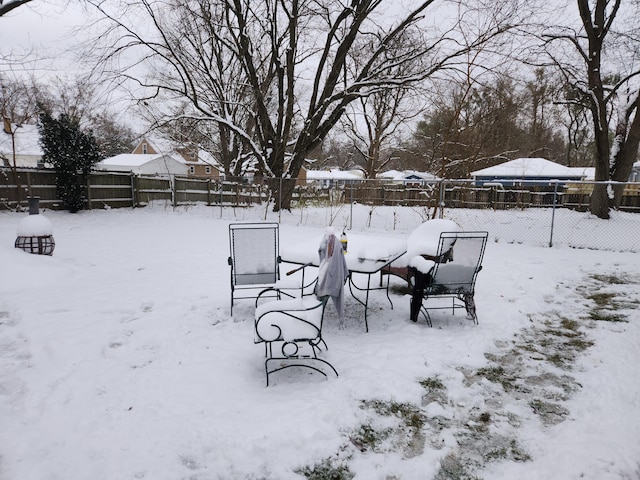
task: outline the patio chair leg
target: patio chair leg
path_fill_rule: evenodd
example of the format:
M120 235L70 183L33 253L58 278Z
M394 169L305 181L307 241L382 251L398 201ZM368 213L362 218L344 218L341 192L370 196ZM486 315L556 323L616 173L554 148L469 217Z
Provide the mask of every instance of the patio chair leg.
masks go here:
M432 324L428 310L423 306L419 308L422 312L425 318L426 322L429 327L432 327ZM417 317L416 320L417 322Z
M474 324L478 324L474 296L471 292L467 294L464 294L463 298L468 318L474 321Z

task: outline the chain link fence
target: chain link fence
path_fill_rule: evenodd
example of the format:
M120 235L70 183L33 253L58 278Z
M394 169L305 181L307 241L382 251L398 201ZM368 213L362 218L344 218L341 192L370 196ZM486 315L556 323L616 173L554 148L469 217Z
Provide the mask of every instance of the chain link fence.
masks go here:
M589 201L595 182L528 182L521 185L507 186L494 182L479 186L470 181L442 181L426 183L399 183L363 180L346 182L337 181L312 182L296 189L292 208L300 213L301 221L305 215L304 211L316 206L325 208L326 223L350 229L384 228L389 230L410 229L431 218L446 218L454 220L466 230L488 230L492 241L524 244L538 246L566 246L574 248L640 252L640 183L625 183L623 196L620 209L611 211L610 219L600 219L589 213ZM388 209L395 210L390 214L381 212Z

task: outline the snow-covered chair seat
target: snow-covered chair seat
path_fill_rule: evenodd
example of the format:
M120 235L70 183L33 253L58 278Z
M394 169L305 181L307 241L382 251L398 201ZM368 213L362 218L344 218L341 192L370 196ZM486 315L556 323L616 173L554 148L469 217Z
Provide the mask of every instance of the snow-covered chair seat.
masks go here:
M474 297L476 280L478 273L482 268L482 262L488 236L488 232L467 232L456 231L441 233L435 255L416 255L409 260L409 268L412 273L413 290L411 304L411 319L417 321L418 312L422 311L428 324L432 325L428 309L451 308L454 314L456 308L465 308L468 318L478 323ZM452 301L451 306L429 306L426 300L436 297L450 297Z
M289 300L277 300L259 304L256 309L255 316L254 343L265 343L265 359L266 382L269 386L269 374L291 367L305 367L327 376L327 367L337 376L337 372L331 364L317 356L321 343L326 349L326 344L322 338L322 328L323 316L328 297L318 298L313 295Z
M418 255L422 255L436 259L439 247L440 235L444 232L454 232L461 231L461 227L452 220L444 219L432 219L423 223L414 230L412 232L407 239L407 251L389 266L384 268L381 272L381 277L384 275L394 275L402 278L410 284L411 271L408 267L411 260Z

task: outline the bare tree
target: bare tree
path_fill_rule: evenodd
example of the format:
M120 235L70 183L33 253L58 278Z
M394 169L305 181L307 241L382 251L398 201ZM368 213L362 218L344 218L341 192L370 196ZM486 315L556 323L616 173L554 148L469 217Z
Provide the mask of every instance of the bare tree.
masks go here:
M638 81L640 73L640 4L634 1L624 2L620 0L576 0L581 27L577 29L566 27L555 27L546 31L543 36L547 53L576 92L580 94L576 98L591 114L595 147L595 181L627 181L637 155L640 142L640 85ZM597 184L593 191L590 204L591 213L605 219L609 217L610 208L619 207L623 189L616 185L611 191L606 184ZM577 52L577 61L567 56L566 51Z
M162 98L163 102L187 101L192 109L192 117L217 123L219 129L227 129L240 139L245 149L255 160L257 170L266 176L282 180L282 191L275 191L282 200L276 204L288 209L295 180L309 152L320 145L351 103L387 89L405 88L446 68L453 68L464 54L513 26L513 10L523 7L514 1L488 2L485 10L475 1L473 9L459 2L467 18L482 19L482 27L474 38L464 42L460 20L439 29L434 24L444 25L451 12L437 12L441 16L417 27L431 9L449 3L437 0L422 1L412 10L390 20L383 17L383 8L392 6L383 0L354 0L346 4L339 0L266 0L259 2L244 0L178 0L171 3L149 0L109 1L89 0L102 14L109 26L101 38L105 41L100 65L138 84L139 99L147 103ZM411 28L420 38L403 50L394 47L396 40ZM422 62L421 71L395 75L388 72L403 72L399 67ZM220 75L219 61L230 70ZM371 45L366 51L355 51L367 43Z
M7 13L20 6L30 2L31 0L0 0L0 17Z
M356 101L350 104L341 121L341 130L345 133L364 160L362 167L366 178L376 178L377 174L390 164L392 157L390 153L392 142L399 143L403 127L408 122L419 115L422 109L419 100L424 97L420 92L417 84L413 84L378 90L366 97L361 97ZM417 61L412 64L392 65L385 74L390 77L407 77L413 74L420 75L423 69L421 61ZM407 31L396 41L398 50L406 50L410 44L418 40ZM353 63L358 66L360 53L372 45L366 45L356 50Z
M36 120L38 115L37 100L43 88L35 79L25 79L11 78L0 73L0 112L3 117L9 118L12 122L20 124Z

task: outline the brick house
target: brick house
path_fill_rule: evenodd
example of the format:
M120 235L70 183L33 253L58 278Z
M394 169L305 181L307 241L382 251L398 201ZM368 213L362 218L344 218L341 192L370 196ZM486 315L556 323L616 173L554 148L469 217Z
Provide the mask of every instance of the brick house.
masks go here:
M220 180L220 167L217 161L208 153L196 147L176 147L169 142L157 139L151 139L147 137L143 137L138 143L131 154L145 154L174 153L183 160L187 168L187 175L191 177L204 178L208 178L216 181Z

